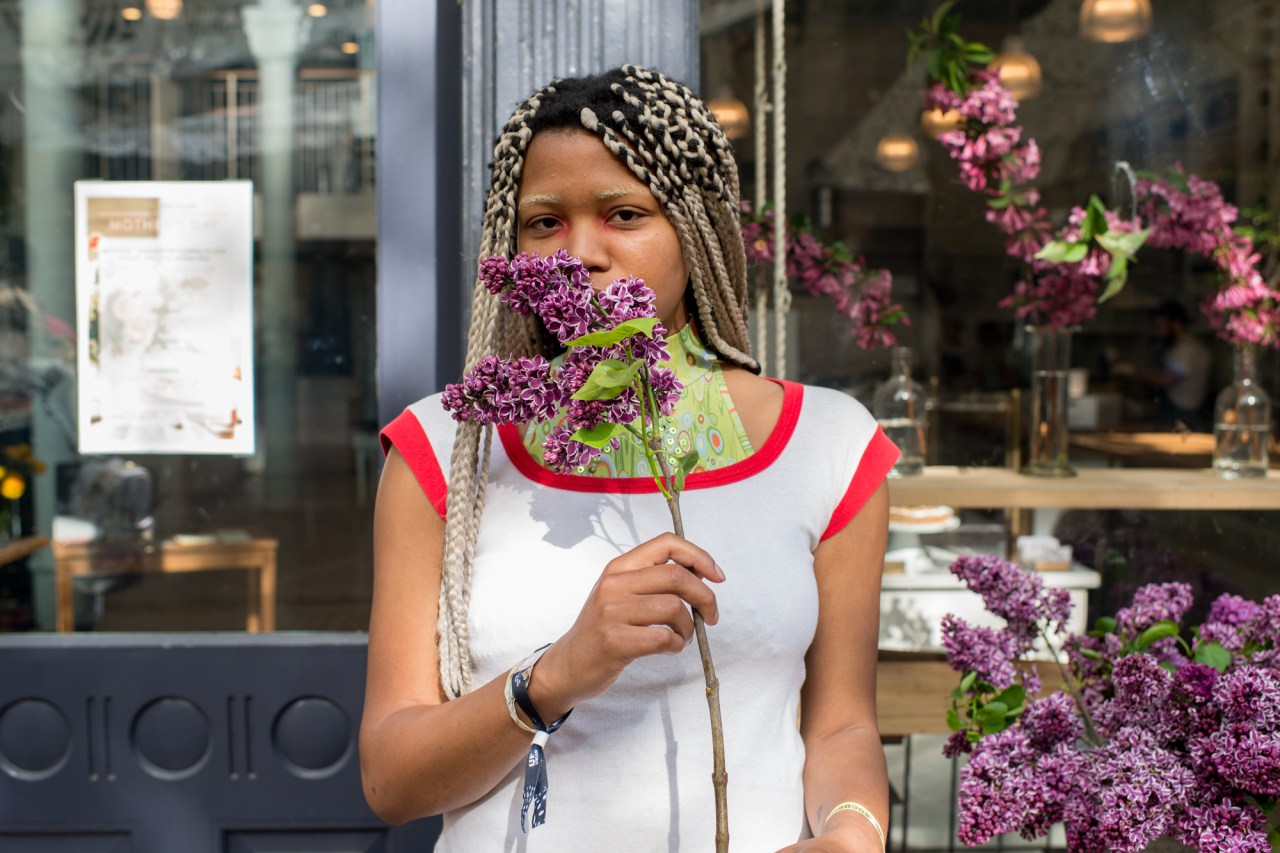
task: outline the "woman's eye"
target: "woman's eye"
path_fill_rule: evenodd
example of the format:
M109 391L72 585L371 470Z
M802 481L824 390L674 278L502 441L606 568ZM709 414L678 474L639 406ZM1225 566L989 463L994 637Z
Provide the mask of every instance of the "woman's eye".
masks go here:
M614 221L624 224L635 222L642 218L643 214L639 211L630 209L621 209L613 213L611 217Z
M557 220L553 217L549 216L542 216L529 220L526 224L526 228L532 231L546 231L555 229L558 224Z

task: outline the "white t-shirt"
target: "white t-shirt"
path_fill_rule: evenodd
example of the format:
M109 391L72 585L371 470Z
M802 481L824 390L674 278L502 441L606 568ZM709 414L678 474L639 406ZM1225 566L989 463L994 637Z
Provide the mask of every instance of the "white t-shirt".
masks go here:
M738 851L773 851L808 836L803 799L804 746L796 727L805 656L815 631L819 606L811 554L822 540L843 528L879 486L899 454L863 406L841 392L783 382L784 401L779 421L765 444L743 462L689 476L680 501L687 537L712 553L728 579L715 587L721 619L708 633L720 683L724 719L731 840ZM486 797L445 815L438 853L606 851L617 853L712 849L715 831L710 724L696 643L679 655L646 657L630 665L607 694L579 706L546 746L549 791L546 824L522 834L520 827L523 761ZM493 444L486 501L475 553L469 615L474 684L484 684L569 628L607 561L671 528L669 512L651 479L586 477L551 473L529 456L515 427L501 427ZM443 510L454 426L436 395L413 404L383 432L384 447L395 444L438 511Z

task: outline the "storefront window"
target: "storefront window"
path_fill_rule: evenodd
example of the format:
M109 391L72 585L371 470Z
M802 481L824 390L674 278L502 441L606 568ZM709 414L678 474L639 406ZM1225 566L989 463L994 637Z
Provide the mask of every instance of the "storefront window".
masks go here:
M371 503L377 473L375 357L375 79L372 0L228 2L224 0L8 0L0 4L0 33L6 45L0 174L0 462L12 476L0 509L5 562L0 568L0 630L134 630L361 629L367 621ZM77 208L81 194L153 204L154 248L145 248L108 206ZM214 208L202 187L244 187L243 207ZM241 321L252 343L234 348ZM115 423L110 440L87 440ZM237 403L232 394L252 386L253 394ZM136 344L135 363L120 355ZM180 229L203 236L175 240Z
M899 343L912 348L915 378L930 394L927 461L936 466L1008 466L1027 454L1028 336L1011 308L1000 306L1024 271L1006 249L1006 237L988 220L985 199L965 186L958 165L922 116L925 63L908 64L909 35L939 4L806 0L786 4L785 157L770 143L759 150L760 109L755 98L759 66L772 97L772 5L702 0L702 91L721 106L722 122L734 125L746 199L757 195L757 166L765 159L764 199L771 202L774 170L785 170L787 212L803 217L817 238L841 242L870 269L892 273L892 302L903 305L911 325L893 327ZM956 3L962 37L1035 61L1040 78L1022 92L1015 124L1038 145L1042 162L1033 186L1055 230L1092 195L1127 217L1134 198L1128 177L1165 176L1177 168L1214 183L1245 220L1258 209L1274 243L1274 221L1264 213L1280 204L1278 69L1271 47L1280 7L1270 0L1232 4L1154 3L1154 16L1122 33L1088 33L1078 0ZM1192 467L1209 474L1214 397L1231 382L1233 347L1218 334L1202 306L1225 282L1219 265L1195 252L1145 246L1137 253L1126 288L1073 328L1070 368L1071 462L1078 466ZM1102 585L1106 608L1132 591L1134 579L1150 579L1176 562L1183 574L1204 573L1214 585L1260 595L1278 591L1274 578L1257 571L1271 549L1267 514L1219 511L1079 519L1085 530L1111 531L1111 546L1124 541L1122 585ZM876 388L891 377L891 350L861 346L832 299L814 294L795 276L784 346L791 378L844 389L871 406ZM1199 381L1171 390L1164 375L1175 345L1168 312L1184 312ZM1280 361L1274 348L1261 347L1257 375L1273 400L1280 389ZM1275 271L1265 232L1257 237L1259 272ZM1145 451L1131 435L1165 434ZM1042 518L1037 524L1066 536L1067 525ZM1109 445L1100 436L1122 436Z

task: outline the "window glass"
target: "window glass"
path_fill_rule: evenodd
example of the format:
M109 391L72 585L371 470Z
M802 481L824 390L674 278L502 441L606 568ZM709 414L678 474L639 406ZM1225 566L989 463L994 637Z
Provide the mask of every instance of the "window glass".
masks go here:
M375 385L375 92L372 0L230 2L226 0L6 0L0 3L0 36L7 46L0 119L0 437L6 470L20 478L1 490L0 630L124 630L362 629L367 621L371 494L377 469ZM239 250L235 240L167 243L154 267L106 264L129 223L89 212L87 229L76 230L76 185L109 198L137 191L160 200L157 228L168 235L216 220L252 246L251 262L230 276L215 255ZM130 417L132 448L79 450L99 417ZM253 193L242 209L252 226L211 208L201 187L242 181ZM224 346L241 320L253 341L228 370L201 371L208 346ZM254 389L247 402L209 414L227 382ZM226 300L191 296L203 288L241 292L243 311L219 314ZM215 436L245 436L252 425L255 441L230 453ZM93 412L83 410L88 365L99 382ZM193 272L192 251L204 252L211 273L206 282ZM120 354L134 343L139 357L126 371ZM84 276L100 250L102 268ZM197 448L194 433L215 437Z
M762 154L770 183L776 167L785 170L787 212L805 217L809 231L824 241L840 241L870 269L892 273L892 302L904 306L911 325L893 327L899 343L911 348L913 376L929 397L927 461L933 465L1004 466L1026 457L1029 337L1012 309L1001 305L1022 275L1022 264L1007 253L1004 234L988 221L986 198L966 187L957 161L922 122L925 64L907 64L908 33L931 15L938 3L814 0L786 4L786 157L770 147L758 151L759 107L756 103L758 23L771 34L770 4L701 0L701 86L727 125L742 125L735 140L746 198L755 200ZM1134 199L1128 177L1167 177L1174 168L1212 182L1226 204L1246 212L1280 205L1278 76L1273 37L1280 5L1270 0L1222 4L1185 0L1130 5L1155 10L1149 22L1098 40L1085 37L1082 10L1099 4L1060 0L957 3L961 36L1001 52L1029 54L1039 65L1039 89L1021 98L1013 125L1037 143L1042 162L1033 186L1054 230L1092 196L1127 217ZM1217 332L1203 306L1225 283L1219 264L1197 252L1145 246L1137 252L1125 289L1075 326L1071 341L1070 454L1073 466L1190 467L1209 472L1214 399L1232 380L1233 347ZM1266 512L1040 513L1034 526L1078 543L1078 554L1105 572L1094 606L1112 610L1143 580L1180 578L1259 596L1278 591L1273 577L1252 567L1267 565L1273 527ZM871 407L876 389L892 375L890 349L859 346L835 300L811 294L802 275L793 275L786 347L791 378L847 390ZM1258 382L1275 400L1280 367L1275 348L1258 350ZM1168 305L1185 311L1187 340L1179 345L1169 328ZM1262 234L1257 269L1266 277L1276 270ZM1193 372L1199 379L1170 389L1170 372ZM1134 445L1150 432L1163 435L1152 449ZM1099 437L1118 434L1116 444L1098 448ZM776 57L766 50L761 67L771 68ZM762 261L757 270L767 281L773 271Z

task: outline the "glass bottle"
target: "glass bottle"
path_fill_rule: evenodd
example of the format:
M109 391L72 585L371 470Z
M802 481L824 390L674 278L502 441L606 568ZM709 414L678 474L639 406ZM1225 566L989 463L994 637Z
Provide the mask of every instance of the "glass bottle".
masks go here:
M911 348L899 345L892 353L892 371L889 379L877 387L873 395L872 412L887 436L901 450L901 456L888 476L908 476L923 473L926 451L926 438L928 422L927 396L922 387L911 378Z
M1024 329L1031 356L1031 395L1028 428L1029 437L1028 456L1021 473L1049 477L1070 477L1076 474L1069 462L1068 378L1071 360L1072 327L1030 326Z
M1233 382L1217 396L1215 407L1213 468L1222 478L1265 477L1269 466L1268 452L1271 412L1270 398L1257 381L1256 349L1252 346L1244 345L1236 347L1233 356Z

